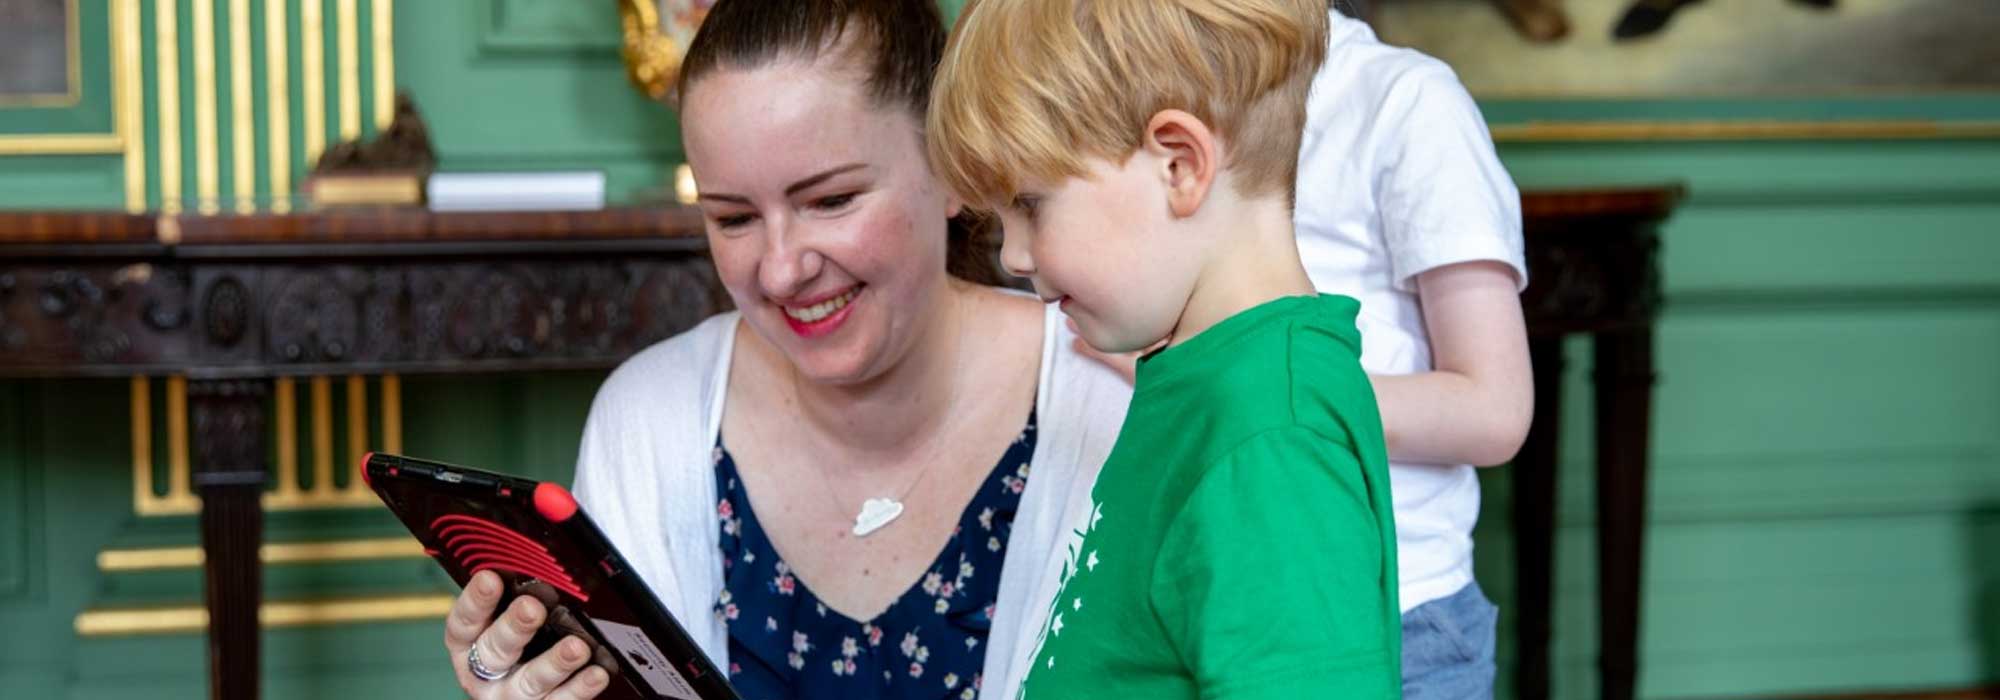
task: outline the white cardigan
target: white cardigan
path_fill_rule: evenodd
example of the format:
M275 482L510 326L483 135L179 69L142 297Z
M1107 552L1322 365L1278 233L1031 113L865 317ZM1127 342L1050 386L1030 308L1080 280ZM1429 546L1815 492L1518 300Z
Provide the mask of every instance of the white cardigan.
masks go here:
M725 625L711 612L723 587L712 451L717 442L739 313L713 316L695 328L654 345L624 362L598 390L583 434L574 487L580 503L719 668L729 667ZM1087 514L1092 484L1122 425L1131 391L1127 382L1099 363L1076 352L1060 313L1052 307L1046 310L1036 404L1038 428L1028 484L1021 500L1003 566L982 679L983 699L1012 700L1032 658L1034 642L1044 627L1064 556L1061 535Z

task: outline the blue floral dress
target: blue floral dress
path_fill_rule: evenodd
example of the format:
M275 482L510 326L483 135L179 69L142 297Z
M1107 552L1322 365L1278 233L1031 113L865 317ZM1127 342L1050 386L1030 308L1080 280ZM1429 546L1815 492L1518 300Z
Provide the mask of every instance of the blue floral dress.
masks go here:
M782 561L757 520L734 463L719 437L714 453L719 499L720 545L726 582L713 611L728 628L731 682L746 700L909 700L974 699L978 691L1003 558L1028 475L1036 438L1035 418L1032 412L1026 425L966 507L952 536L921 579L874 620L855 621L825 606Z

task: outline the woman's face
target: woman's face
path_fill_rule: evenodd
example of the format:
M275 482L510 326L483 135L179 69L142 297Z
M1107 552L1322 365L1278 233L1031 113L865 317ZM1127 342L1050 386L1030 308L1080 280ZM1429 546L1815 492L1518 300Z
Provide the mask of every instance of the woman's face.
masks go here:
M946 288L946 224L959 207L930 175L916 118L900 107L878 105L865 91L859 72L840 64L838 51L827 51L818 60L783 59L749 69L725 68L696 81L684 94L682 116L683 139L698 188L712 254L722 281L753 331L785 354L807 380L851 385L877 377L909 351Z

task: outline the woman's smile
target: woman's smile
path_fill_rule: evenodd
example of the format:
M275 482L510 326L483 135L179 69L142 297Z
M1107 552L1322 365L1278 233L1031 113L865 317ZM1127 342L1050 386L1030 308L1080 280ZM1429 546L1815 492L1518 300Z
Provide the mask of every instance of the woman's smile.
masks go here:
M833 333L851 314L855 301L865 288L866 284L858 284L833 294L805 302L779 305L791 330L803 338L814 338Z

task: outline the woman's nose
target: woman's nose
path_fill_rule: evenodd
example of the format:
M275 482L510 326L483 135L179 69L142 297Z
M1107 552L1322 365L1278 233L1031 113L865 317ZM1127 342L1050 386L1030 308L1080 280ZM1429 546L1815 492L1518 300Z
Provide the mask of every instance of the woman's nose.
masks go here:
M806 289L824 265L824 259L811 244L809 233L788 219L773 219L765 240L765 248L759 268L759 281L766 295L782 299L794 296Z

